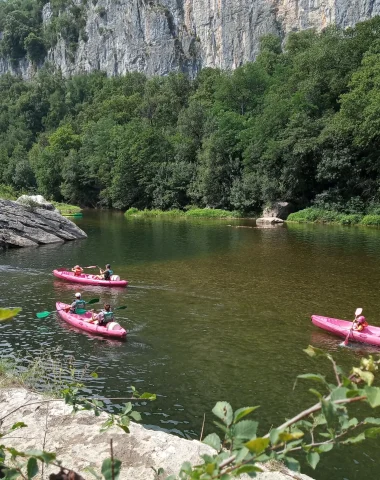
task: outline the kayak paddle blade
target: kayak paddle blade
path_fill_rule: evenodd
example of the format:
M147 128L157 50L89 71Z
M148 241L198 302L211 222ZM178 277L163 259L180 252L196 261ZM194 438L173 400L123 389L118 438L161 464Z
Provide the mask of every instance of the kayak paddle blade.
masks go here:
M89 304L99 303L97 302L99 302L99 298L95 298L93 299L92 299L85 303Z
M36 315L37 318L41 319L45 318L54 312L44 311L42 312L38 312Z
M128 307L126 306L119 306L121 307L116 307L113 311L126 309Z

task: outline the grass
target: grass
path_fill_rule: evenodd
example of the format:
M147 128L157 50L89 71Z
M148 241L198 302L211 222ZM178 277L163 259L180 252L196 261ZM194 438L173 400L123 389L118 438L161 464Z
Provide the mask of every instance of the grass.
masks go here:
M320 208L311 207L306 209L290 214L287 220L288 222L305 223L321 223L330 224L351 225L380 226L380 215L374 214L365 215L363 214L347 214L329 210L320 209Z
M82 381L87 375L87 366L79 370L73 367L74 359L72 358L67 359L67 365L63 363L60 348L52 350L44 351L32 358L24 357L17 358L0 357L0 388L6 388L19 387L45 394L51 397L62 397L61 392L69 386L75 386L79 387L83 386Z
M53 201L51 203L59 210L62 215L69 214L79 213L81 212L81 208L77 206Z
M141 217L145 218L160 217L171 217L194 218L237 218L242 217L240 213L236 211L230 211L219 209L203 208L190 208L185 211L177 209L169 210L165 211L157 209L148 210L148 209L143 210L139 210L133 207L126 211L125 214L126 217Z

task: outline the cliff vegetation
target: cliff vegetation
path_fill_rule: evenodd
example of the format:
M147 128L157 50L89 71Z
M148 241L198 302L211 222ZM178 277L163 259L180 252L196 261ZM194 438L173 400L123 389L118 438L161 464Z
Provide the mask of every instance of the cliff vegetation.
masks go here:
M138 72L108 78L101 72L65 78L51 66L45 65L30 82L7 74L0 77L0 182L6 190L38 192L47 198L83 206L146 209L183 209L189 205L249 213L259 210L266 204L279 199L292 202L300 208L311 205L348 214L364 214L374 212L380 203L380 164L378 160L380 121L380 104L377 86L380 81L380 18L376 17L346 30L330 27L320 33L310 30L291 34L282 49L279 37L263 36L258 59L231 72L205 68L193 81L181 73L149 78ZM5 33L1 41L2 48L9 44L14 54L20 54L31 34L40 36L38 15L31 9L24 24L24 42L8 42ZM20 0L20 6L34 5ZM5 9L9 2L2 2L0 8Z

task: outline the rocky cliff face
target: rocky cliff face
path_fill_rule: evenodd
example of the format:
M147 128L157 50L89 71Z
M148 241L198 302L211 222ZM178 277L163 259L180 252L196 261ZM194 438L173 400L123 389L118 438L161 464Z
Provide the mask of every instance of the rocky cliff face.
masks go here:
M164 75L174 71L182 71L194 76L203 67L214 67L232 69L248 61L254 60L259 48L259 39L263 34L272 33L285 37L287 33L313 27L319 30L330 24L346 27L380 14L380 0L98 0L88 1L85 11L86 19L85 40L80 40L76 53L71 52L63 38L49 51L47 59L61 69L64 75L101 70L110 75L124 74L129 71L139 71L151 75ZM34 71L27 62L21 62L17 72L30 78ZM49 22L51 17L50 4L46 4L43 11L44 23ZM5 61L0 61L0 73L12 70L11 66Z

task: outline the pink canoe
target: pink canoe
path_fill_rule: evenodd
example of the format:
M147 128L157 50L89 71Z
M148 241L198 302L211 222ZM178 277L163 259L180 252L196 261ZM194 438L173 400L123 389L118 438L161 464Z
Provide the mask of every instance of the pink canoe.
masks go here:
M344 338L348 335L352 327L352 321L348 321L316 315L311 316L312 323L322 329ZM360 332L352 330L349 337L349 341L353 341L363 343L380 346L380 328L369 325Z
M101 280L96 278L96 275L86 274L82 274L79 276L75 276L73 272L68 271L64 270L57 270L57 269L53 271L54 276L63 280L89 285L105 286L112 287L125 287L128 285L128 281L124 280Z
M60 317L65 321L73 326L91 333L104 336L122 339L126 337L127 331L123 328L116 322L111 322L106 325L108 326L101 326L91 323L84 321L87 319L91 319L93 313L89 312L80 315L67 312L64 310L69 307L69 305L59 302L56 303L56 308Z

